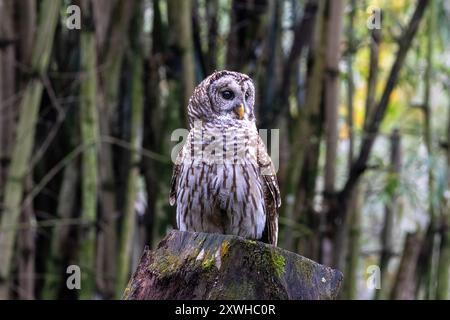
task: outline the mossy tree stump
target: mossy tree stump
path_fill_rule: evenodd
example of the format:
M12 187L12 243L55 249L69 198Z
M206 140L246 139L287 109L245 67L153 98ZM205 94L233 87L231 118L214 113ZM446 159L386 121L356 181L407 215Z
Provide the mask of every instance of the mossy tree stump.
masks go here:
M322 265L292 252L260 242L247 240L240 237L227 235L185 232L174 230L165 238L161 241L156 250L152 251L145 249L137 269L131 278L124 294L124 299L283 299L333 299L337 297L342 280L342 274L338 271Z

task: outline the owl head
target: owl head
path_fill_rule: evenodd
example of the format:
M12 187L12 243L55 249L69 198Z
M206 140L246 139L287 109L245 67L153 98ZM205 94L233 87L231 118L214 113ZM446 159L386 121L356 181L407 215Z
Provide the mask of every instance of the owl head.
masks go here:
M212 122L223 125L227 125L238 124L242 121L255 121L254 111L255 91L253 82L249 76L241 73L224 70L222 71L216 71L205 79L195 88L194 92L189 101L188 110L188 118L191 129L195 121Z

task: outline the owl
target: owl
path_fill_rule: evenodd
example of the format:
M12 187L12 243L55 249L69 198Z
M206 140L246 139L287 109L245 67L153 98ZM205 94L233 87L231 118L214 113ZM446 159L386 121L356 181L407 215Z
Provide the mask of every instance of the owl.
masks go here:
M175 161L170 192L170 205L176 205L176 217L178 229L188 231L237 235L248 239L259 240L276 246L278 235L278 209L282 203L274 167L263 142L257 131L254 111L255 91L252 79L245 74L225 70L216 72L206 78L196 87L187 107L187 113L190 131Z

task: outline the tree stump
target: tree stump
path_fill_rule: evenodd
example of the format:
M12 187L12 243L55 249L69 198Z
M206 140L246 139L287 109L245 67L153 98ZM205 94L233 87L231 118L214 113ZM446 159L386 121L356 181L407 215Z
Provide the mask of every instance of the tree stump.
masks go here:
M216 234L185 232L174 230L160 242L156 250L152 251L145 249L136 271L132 276L122 298L135 300L152 299L263 299L336 299L343 277L341 272L322 265L292 252L260 242L248 240L236 236Z

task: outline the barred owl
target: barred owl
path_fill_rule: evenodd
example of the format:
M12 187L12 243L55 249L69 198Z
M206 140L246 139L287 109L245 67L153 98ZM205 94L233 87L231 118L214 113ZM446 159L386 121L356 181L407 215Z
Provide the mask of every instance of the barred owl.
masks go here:
M205 79L196 87L188 105L188 118L190 130L186 140L176 159L171 183L170 204L177 206L176 211L177 226L180 230L237 235L249 239L260 240L277 246L278 234L278 215L277 210L281 203L279 190L274 167L263 142L257 131L254 112L255 90L252 79L244 74L225 70L216 72Z

